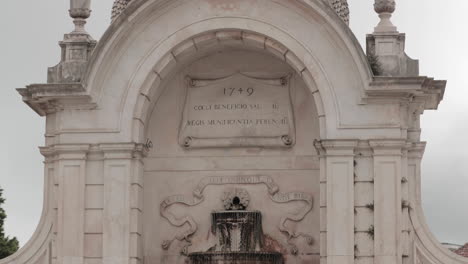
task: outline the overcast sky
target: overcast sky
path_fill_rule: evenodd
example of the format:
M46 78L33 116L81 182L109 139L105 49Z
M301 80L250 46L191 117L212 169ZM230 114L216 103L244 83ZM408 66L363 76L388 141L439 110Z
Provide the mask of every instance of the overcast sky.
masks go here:
M466 135L468 130L468 24L466 17L468 0L397 0L397 9L392 20L401 32L406 33L406 51L411 58L420 59L420 71L422 75L448 80L446 93L438 111L427 111L422 118L423 138L428 143L423 163L422 182L423 206L430 227L440 241L458 243L468 242L468 142ZM43 144L44 120L23 103L14 88L20 88L32 83L45 83L47 68L58 63L61 51L56 43L63 38L63 34L71 31L73 27L68 15L68 0L11 0L2 2L2 13L0 20L0 185L4 190L4 196L7 200L5 206L7 212L6 233L19 239L22 246L27 242L37 226L42 209L43 181L43 159L38 150ZM351 8L351 27L364 48L365 34L370 33L379 20L373 10L373 0L348 0ZM86 29L98 40L110 23L110 13L113 0L92 0L93 12Z

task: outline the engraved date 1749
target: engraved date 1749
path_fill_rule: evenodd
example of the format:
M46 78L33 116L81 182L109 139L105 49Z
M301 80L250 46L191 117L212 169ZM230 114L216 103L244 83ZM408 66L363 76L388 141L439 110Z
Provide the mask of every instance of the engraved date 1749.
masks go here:
M251 96L254 94L255 90L254 88L250 87L245 89L241 88L224 88L224 95L227 96L231 96L242 95Z

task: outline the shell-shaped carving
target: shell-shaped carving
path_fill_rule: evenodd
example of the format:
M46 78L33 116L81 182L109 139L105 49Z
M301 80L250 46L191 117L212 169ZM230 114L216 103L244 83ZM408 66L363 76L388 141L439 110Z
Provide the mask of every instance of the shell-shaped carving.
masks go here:
M115 0L113 5L112 10L111 19L113 20L125 10L128 5L132 0Z
M246 190L237 188L236 189L232 189L224 192L224 194L222 198L223 204L225 210L244 210L248 207L250 200L250 196Z
M394 12L396 7L396 3L395 0L375 0L374 6L374 10L378 13L392 13Z

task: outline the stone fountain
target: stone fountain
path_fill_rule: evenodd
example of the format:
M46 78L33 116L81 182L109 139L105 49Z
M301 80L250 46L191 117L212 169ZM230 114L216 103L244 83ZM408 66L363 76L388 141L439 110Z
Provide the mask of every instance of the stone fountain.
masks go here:
M236 189L225 193L223 199L224 207L224 211L216 211L211 213L212 223L211 231L217 237L217 244L211 248L206 252L198 252L189 254L190 264L283 264L283 257L281 253L264 251L264 236L262 226L262 214L258 211L247 211L246 209L250 200L249 195L244 189Z

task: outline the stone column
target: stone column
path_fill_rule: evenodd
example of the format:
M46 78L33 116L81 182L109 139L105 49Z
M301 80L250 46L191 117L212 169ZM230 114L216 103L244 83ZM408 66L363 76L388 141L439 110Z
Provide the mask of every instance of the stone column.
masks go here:
M44 164L44 175L45 173L44 182L45 187L44 200L44 207L43 212L41 218L43 218L46 214L48 220L51 224L51 235L49 252L50 262L52 264L58 264L57 247L57 239L58 231L57 227L58 217L58 207L59 181L57 173L56 164L58 159L53 151L48 147L40 147L40 153L45 157ZM44 219L40 220L44 222ZM37 226L41 226L41 222L40 224Z
M403 230L402 237L403 241L402 246L403 264L415 263L416 259L414 248L414 242L416 238L413 222L411 224L410 214L414 216L415 212L414 211L422 208L421 193L421 162L425 149L426 144L422 142L415 143L411 143L408 147L407 154L407 166L406 168L407 172L406 179L402 183L403 190L408 192L408 208L403 210L403 217L404 221L407 221L407 227L403 226ZM408 215L406 219L405 215Z
M321 210L321 251L322 263L333 264L347 264L354 263L354 161L354 151L358 142L353 140L324 140L316 143L316 145L321 157L321 196L320 200Z
M99 145L104 154L104 203L103 222L105 223L103 231L103 264L126 264L130 263L134 264L141 263L142 259L141 232L142 192L142 148L131 143L127 144L107 144Z
M373 150L374 168L374 246L375 264L397 264L402 263L401 244L401 231L402 205L401 186L403 171L403 153L406 143L404 140L378 140L370 141L370 145Z
M61 145L59 146L54 146L52 152L54 152L56 159L55 163L57 190L57 217L56 221L57 241L57 263L62 264L80 264L84 263L84 218L85 196L86 159L89 145Z

